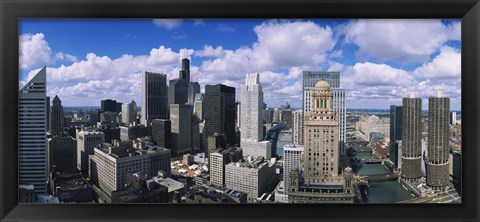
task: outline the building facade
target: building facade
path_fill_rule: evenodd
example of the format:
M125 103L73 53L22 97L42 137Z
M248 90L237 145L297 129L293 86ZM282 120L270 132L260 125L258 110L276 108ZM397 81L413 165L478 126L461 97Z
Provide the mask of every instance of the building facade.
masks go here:
M426 158L427 162L427 184L435 189L441 189L448 185L449 179L449 156L450 152L449 141L450 132L449 119L450 103L449 98L443 96L440 89L437 93L437 97L429 97L429 110L428 133L428 157Z
M18 119L18 185L33 186L34 192L41 195L47 194L47 140L46 136L47 130L47 108L46 85L46 67L43 67L29 82L25 84L19 92L18 97L19 102L18 107L19 114Z
M167 85L166 74L162 74L150 72L145 72L142 76L142 98L141 119L141 123L148 126L150 120L155 119L168 119L168 102Z
M401 174L402 178L408 181L415 181L419 179L422 175L421 170L421 159L422 155L421 150L421 131L422 121L421 123L422 116L421 109L422 103L421 98L415 98L415 93L412 92L410 98L403 98L403 117L402 148L402 165Z
M283 179L284 183L283 188L285 191L285 193L288 193L288 186L290 183L290 171L295 167L299 169L301 169L302 168L301 163L301 157L304 151L304 147L302 146L290 145L285 145L284 148L284 153L283 174Z
M243 192L247 194L247 203L253 203L271 186L274 181L275 177L275 164L270 161L265 161L261 156L259 158L242 162L230 163L225 166L225 183L227 188Z
M135 101L133 99L131 102L124 105L122 105L122 122L125 124L132 124L136 122L137 114L137 106Z
M226 139L226 143L231 145L235 144L235 88L220 84L215 85L207 85L205 88L204 106L205 112L204 116L205 120L205 123L203 131L204 143L204 148L208 148L208 137L216 133L220 135L224 134Z
M402 128L403 120L403 107L401 106L391 105L390 108L390 160L394 163L395 167L399 168L398 159L399 153L398 155L398 150L395 146L395 142L399 140L402 140L402 132L403 126Z
M353 176L352 169L348 167L344 170L343 175L340 175L339 168L339 161L340 157L339 148L339 128L338 113L334 112L333 107L333 93L328 82L324 80L321 80L316 83L314 88L311 93L311 111L305 114L304 129L304 151L302 163L303 169L293 166L289 173L288 195L289 203L353 203L355 194L353 187Z
M94 148L98 145L103 143L104 141L104 134L103 132L93 131L85 131L85 130L77 133L76 142L77 140L77 169L79 169L82 173L87 174L88 174L89 170L88 161L89 155L95 154L94 153Z
M346 155L345 143L346 141L346 97L345 99L346 90L341 88L340 87L340 72L331 72L303 71L303 101L302 106L304 117L312 108L312 94L314 87L317 82L321 80L325 80L330 86L333 93L333 112L338 113L339 131L339 151L341 155ZM303 141L304 136L301 136L301 141Z
M294 110L292 113L293 121L292 134L292 138L293 144L295 144L299 145L303 144L303 139L302 141L303 133L303 110Z
M157 146L168 148L171 148L171 121L167 119L156 119L152 120L152 139Z
M73 138L69 136L60 137L55 137L48 139L48 166L49 166L48 170L49 176L52 171L55 167L55 171L60 172L71 172L76 171L77 167L76 163L77 161L77 141Z
M192 105L178 104L170 104L170 110L171 132L170 134L171 138L171 147L172 155L182 155L186 153L191 152L192 148Z
M109 146L101 145L94 148L94 154L90 156L90 177L93 182L109 195L110 195L112 191L123 189L126 183L126 176L132 172L139 172L142 174L146 174L149 178L157 175L159 170L170 173L170 152L168 149L154 146L147 146L142 149L134 149L129 146L114 144L116 145Z

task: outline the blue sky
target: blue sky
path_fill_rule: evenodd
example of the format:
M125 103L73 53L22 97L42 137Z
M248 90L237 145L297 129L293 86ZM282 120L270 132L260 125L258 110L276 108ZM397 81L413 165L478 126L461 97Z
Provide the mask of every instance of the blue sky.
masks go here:
M288 101L293 107L301 107L302 93L302 71L339 71L341 75L341 87L347 89L347 108L387 108L392 104L400 105L402 97L408 96L411 90L415 90L418 96L424 98L424 109L428 105L426 99L435 94L436 89L441 88L451 99L451 109L460 110L460 20L342 20L310 19L287 20L241 19L61 19L28 19L20 21L20 87L43 66L47 66L47 87L49 97L59 96L64 106L99 106L102 99L115 99L122 102L134 101L141 105L141 73L145 71L166 73L169 79L177 78L181 59L186 56L191 59L192 80L200 81L202 92L205 85L221 83L235 87L239 93L240 85L244 83L246 73L259 72L264 91L264 99L269 107L278 106Z

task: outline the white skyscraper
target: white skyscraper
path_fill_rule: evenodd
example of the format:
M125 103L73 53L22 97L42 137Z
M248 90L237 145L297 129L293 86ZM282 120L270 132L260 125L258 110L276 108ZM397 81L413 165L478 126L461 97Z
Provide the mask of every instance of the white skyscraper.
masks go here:
M19 185L33 185L36 194L47 194L47 158L46 153L47 142L46 138L47 124L47 108L46 85L46 67L43 67L19 92L19 109L18 144L19 148L18 165L18 179Z
M298 167L296 168L301 169L301 155L304 151L304 146L286 145L284 147L284 160L283 169L284 175L283 173L284 188L287 192L288 194L288 185L290 182L290 177L289 173L293 167Z
M136 121L137 113L137 106L134 100L130 101L132 102L122 105L122 122L128 124L130 124Z
M263 116L262 112L263 108L263 93L258 72L253 74L247 74L245 85L241 85L241 104L240 108L241 118L241 138L240 142L244 156L250 155L253 156L262 156L267 158L271 158L271 144L268 142L260 142L263 137Z

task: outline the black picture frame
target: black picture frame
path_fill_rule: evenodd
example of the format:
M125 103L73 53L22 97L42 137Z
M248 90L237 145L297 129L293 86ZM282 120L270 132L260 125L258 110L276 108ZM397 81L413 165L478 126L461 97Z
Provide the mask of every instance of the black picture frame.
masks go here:
M0 85L0 213L0 221L193 221L360 221L479 221L479 164L479 122L480 26L480 3L476 0L325 0L282 1L278 0L231 0L227 1L213 0L126 0L122 1L98 0L0 0ZM17 150L18 100L18 54L19 18L462 18L462 36L461 40L462 96L462 144L463 149L462 204L425 204L347 205L266 204L228 205L174 205L140 204L107 205L97 204L18 204Z

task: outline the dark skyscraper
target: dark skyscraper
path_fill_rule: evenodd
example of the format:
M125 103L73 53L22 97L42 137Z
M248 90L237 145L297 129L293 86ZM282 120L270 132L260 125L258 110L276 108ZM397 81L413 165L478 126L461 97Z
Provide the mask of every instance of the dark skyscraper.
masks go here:
M166 75L162 74L149 72L145 72L142 79L142 98L141 119L141 123L147 125L148 121L155 119L168 119L168 99L166 79Z
M231 145L235 144L235 88L220 84L215 85L207 85L205 88L204 106L205 112L204 116L205 120L204 133L204 148L208 148L208 137L216 133L220 135L224 134L226 138L226 142Z
M153 120L152 121L152 125L151 129L152 139L155 143L158 146L166 148L171 149L171 121L167 119L155 119Z
M422 115L421 110L422 102L420 98L415 98L414 92L409 98L403 98L403 107L402 152L402 167L401 171L402 178L409 181L416 180L422 176L421 169L421 121Z
M176 79L170 80L169 84L168 95L168 104L186 104L188 99L188 89L190 82L190 64L189 59L186 58L182 59L182 70L179 71L179 77Z
M115 100L108 99L106 100L101 100L101 112L105 112L108 111L117 113L121 112L121 107L122 103L117 103L117 101Z
M395 167L399 168L398 167L398 150L395 146L395 142L398 140L402 140L403 112L403 108L404 107L400 106L391 105L390 108L390 160L394 163Z
M429 111L428 134L428 147L427 170L427 184L435 189L440 189L448 185L449 177L449 128L449 111L450 107L449 98L444 97L439 89L437 93L437 97L429 97Z
M64 112L63 107L61 103L61 101L57 95L53 98L52 105L50 108L50 119L49 117L50 125L50 132L52 136L59 136L63 134L64 120Z

